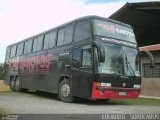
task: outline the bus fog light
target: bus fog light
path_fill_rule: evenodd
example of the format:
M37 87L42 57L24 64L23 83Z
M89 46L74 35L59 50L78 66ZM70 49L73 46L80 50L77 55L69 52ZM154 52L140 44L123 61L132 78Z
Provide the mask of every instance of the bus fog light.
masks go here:
M104 86L111 87L111 83L101 83L101 86Z
M135 83L134 88L140 88L140 85L136 84Z

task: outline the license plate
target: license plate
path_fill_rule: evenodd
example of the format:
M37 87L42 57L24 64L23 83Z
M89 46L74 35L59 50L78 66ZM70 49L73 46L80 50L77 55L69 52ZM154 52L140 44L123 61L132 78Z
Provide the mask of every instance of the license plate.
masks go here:
M121 96L125 96L126 94L126 92L119 92L120 97Z

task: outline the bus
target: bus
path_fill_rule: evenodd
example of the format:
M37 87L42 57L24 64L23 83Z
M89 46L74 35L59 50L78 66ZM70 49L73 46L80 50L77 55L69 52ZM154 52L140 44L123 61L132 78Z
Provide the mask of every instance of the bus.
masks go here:
M5 63L5 78L4 80L5 84L9 85L11 90L16 91L31 90L48 92L49 93L57 94L62 101L67 102L73 102L75 97L84 98L94 100L124 99L129 99L138 98L141 90L141 85L140 62L138 47L133 30L131 26L114 20L97 16L85 16L56 27L41 33L28 38L16 43L9 45L6 50Z

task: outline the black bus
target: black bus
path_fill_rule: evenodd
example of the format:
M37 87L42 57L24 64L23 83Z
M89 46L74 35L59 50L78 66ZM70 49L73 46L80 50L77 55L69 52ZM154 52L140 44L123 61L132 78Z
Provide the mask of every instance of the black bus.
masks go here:
M5 83L10 86L11 90L15 91L28 90L32 90L43 91L59 95L60 99L65 102L72 102L75 97L85 98L95 100L101 99L126 98L138 98L141 90L140 85L141 87L140 65L138 48L133 31L130 25L129 25L113 20L96 16L88 16L80 18L59 26L26 39L8 46L6 51L5 64Z

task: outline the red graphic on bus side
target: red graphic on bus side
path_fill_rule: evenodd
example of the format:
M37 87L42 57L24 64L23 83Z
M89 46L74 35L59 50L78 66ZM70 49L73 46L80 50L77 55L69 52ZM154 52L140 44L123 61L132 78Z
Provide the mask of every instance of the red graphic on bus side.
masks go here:
M97 26L102 27L104 30L112 32L115 32L115 29L113 25L109 25L101 24L97 24Z
M11 60L7 62L10 71L17 71L21 74L28 74L26 73L32 74L30 73L36 74L40 73L44 74L42 73L46 73L50 72L51 66L51 62L50 57L54 55L50 53L48 55L44 55L31 57L26 59L18 60Z

